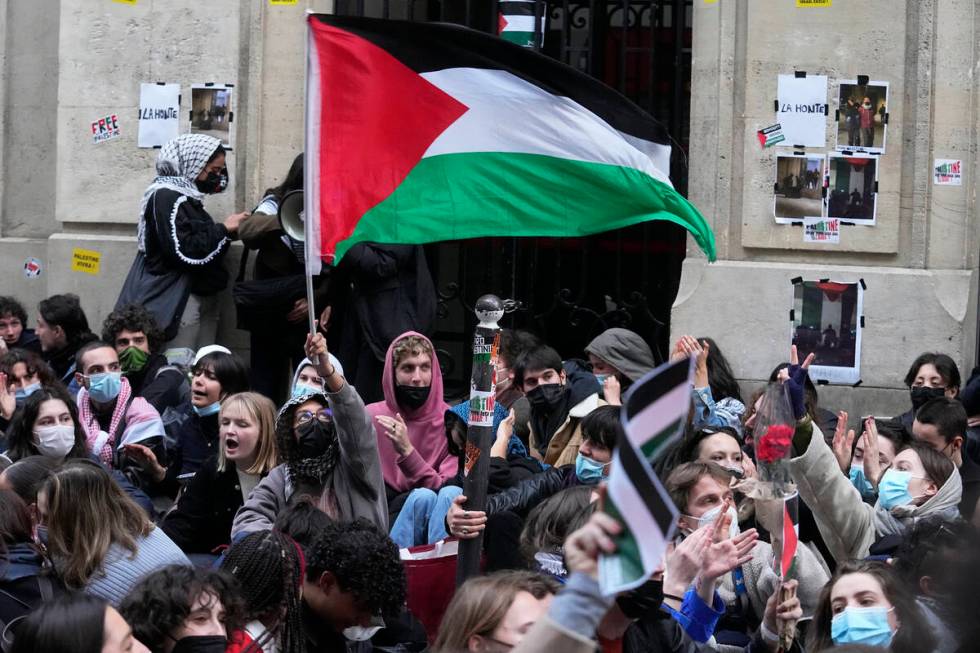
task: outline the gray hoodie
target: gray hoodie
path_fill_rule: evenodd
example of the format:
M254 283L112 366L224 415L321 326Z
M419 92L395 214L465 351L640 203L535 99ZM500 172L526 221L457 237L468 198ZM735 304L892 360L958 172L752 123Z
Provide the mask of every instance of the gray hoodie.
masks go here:
M651 349L641 336L627 329L619 328L612 328L605 331L591 341L585 349L586 353L592 354L606 362L634 382L638 381L642 376L651 371L657 366Z

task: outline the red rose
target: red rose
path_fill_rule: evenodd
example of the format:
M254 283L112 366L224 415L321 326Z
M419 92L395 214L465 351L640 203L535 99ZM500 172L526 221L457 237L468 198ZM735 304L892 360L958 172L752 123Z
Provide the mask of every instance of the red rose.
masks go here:
M759 439L755 448L757 459L761 462L772 463L785 457L791 446L794 433L794 429L787 425L777 424L769 427Z

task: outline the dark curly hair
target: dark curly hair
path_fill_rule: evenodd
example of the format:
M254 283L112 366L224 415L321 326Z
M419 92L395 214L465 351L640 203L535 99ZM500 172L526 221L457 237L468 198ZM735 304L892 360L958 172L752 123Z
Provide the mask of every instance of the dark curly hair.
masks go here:
M47 298L38 303L39 313L47 324L52 327L59 326L63 329L68 347L75 349L81 344L95 338L90 332L87 318L80 304L79 296L73 294L59 294Z
M171 565L157 570L144 577L123 600L119 607L119 612L132 628L134 637L149 648L154 653L163 653L164 644L188 617L196 599L203 594L212 596L219 600L225 612L225 626L228 633L240 629L244 623L244 604L238 584L234 577L223 571L180 565Z
M239 583L245 603L245 621L260 620L270 625L266 632L266 639L257 643L265 646L273 637L278 645L278 650L284 653L304 653L305 644L300 605L300 596L305 568L305 559L299 546L292 538L278 531L265 530L251 533L231 546L221 564L220 568L234 576Z
M164 336L153 315L140 304L128 304L110 313L105 319L102 326L101 340L115 346L115 338L121 331L142 332L146 335L149 348L151 353L157 352L164 341Z
M0 296L0 318L9 317L17 318L21 323L22 327L27 328L27 313L23 306L16 298L9 296Z
M399 614L404 606L406 591L406 578L397 547L391 539L370 522L364 519L358 519L352 522L331 523L318 533L305 551L307 558L307 580L315 584L322 574L329 571L336 577L340 589L353 595L358 603L371 613L390 616Z
M60 381L48 365L36 353L23 349L15 348L0 356L0 372L7 374L9 384L13 377L13 369L17 364L22 363L26 366L28 375L38 377L42 386L59 385Z

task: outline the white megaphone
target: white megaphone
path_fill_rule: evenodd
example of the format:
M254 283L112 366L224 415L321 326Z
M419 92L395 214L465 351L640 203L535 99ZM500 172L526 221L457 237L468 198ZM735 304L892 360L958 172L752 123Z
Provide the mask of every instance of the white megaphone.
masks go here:
M284 232L292 239L299 242L304 242L305 238L304 217L304 192L301 190L295 190L286 194L280 203L278 214L279 223Z

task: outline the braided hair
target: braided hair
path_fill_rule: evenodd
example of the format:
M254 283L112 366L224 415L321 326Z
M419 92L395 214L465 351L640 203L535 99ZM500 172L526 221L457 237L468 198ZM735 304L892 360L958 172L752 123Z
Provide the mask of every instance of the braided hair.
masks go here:
M238 580L246 603L246 621L260 620L272 624L263 636L246 649L246 653L258 651L273 638L277 638L278 650L284 653L302 653L305 649L300 603L300 591L305 573L305 559L301 549L291 537L275 530L266 530L251 533L231 546L221 564L221 569L228 572Z

